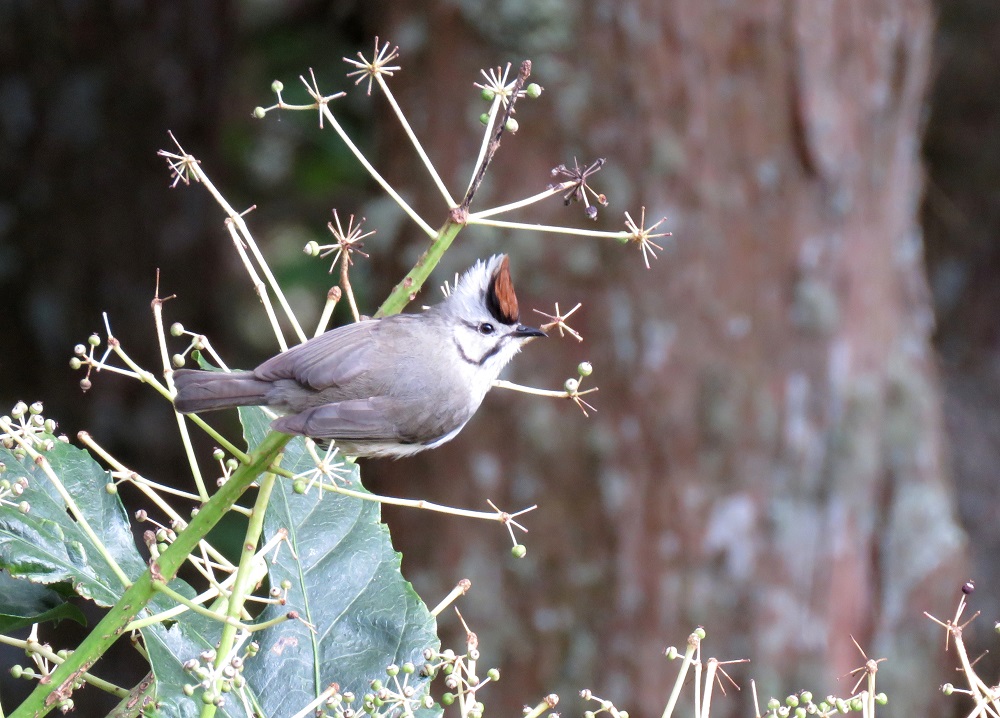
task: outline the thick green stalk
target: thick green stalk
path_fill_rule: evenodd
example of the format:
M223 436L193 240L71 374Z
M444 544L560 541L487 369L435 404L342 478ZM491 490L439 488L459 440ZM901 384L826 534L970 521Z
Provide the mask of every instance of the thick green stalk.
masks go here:
M265 514L276 478L274 472L267 472L262 479L253 511L250 517L246 531L239 564L226 609L227 618L238 622L247 597L254 589L253 562L263 531ZM223 663L231 659L230 653L235 643L237 628L233 623L227 622L223 627L217 651L215 667L219 668ZM210 718L216 714L216 706L212 704L205 704L201 713L202 718ZM216 685L214 690L219 690L220 686Z
M465 225L465 214L457 207L438 232L436 237L408 274L395 287L376 313L376 318L399 313L417 294L430 274L437 265L457 235Z
M129 588L66 661L54 670L46 683L40 683L26 700L11 714L10 718L42 717L52 710L61 699L70 696L73 683L81 673L88 670L122 634L126 625L147 605L155 593L150 570L146 570ZM197 545L219 521L245 491L274 461L292 436L271 431L250 456L250 461L239 468L211 499L207 502L151 568L165 581L172 580L181 566Z

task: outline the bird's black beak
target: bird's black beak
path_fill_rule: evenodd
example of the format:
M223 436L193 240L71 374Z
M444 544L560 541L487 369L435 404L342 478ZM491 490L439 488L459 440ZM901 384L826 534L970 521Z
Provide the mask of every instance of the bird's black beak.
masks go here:
M546 333L540 329L523 325L518 325L514 331L514 335L525 340L530 340L539 337L547 337Z

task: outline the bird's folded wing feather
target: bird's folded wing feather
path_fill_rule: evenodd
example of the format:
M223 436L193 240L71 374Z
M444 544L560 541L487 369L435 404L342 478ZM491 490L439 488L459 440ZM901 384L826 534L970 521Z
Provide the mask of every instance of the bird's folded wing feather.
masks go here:
M253 372L254 376L262 380L294 379L303 385L319 391L331 387L342 386L356 378L370 366L373 352L377 351L377 343L373 338L378 329L379 322L375 320L366 320L329 331L270 359L259 366Z
M392 414L387 398L375 398L344 401L323 405L294 414L280 417L272 422L271 427L279 431L308 436L314 439L372 440L395 440L399 439L395 423L391 419Z

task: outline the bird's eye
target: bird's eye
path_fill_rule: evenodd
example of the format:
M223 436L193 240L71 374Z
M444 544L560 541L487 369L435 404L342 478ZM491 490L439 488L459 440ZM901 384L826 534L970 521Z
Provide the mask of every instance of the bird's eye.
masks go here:
M479 323L478 330L482 335L490 335L494 333L495 329L493 325L487 322Z

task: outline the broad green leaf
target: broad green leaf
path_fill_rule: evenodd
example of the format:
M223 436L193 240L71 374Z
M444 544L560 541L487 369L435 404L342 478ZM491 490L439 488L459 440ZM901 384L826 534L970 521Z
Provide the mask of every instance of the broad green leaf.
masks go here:
M386 666L411 661L421 666L423 649L438 646L435 620L400 572L400 555L393 550L387 527L381 523L378 503L331 494L321 495L315 487L306 495L295 494L289 481L282 479L277 482L265 520L266 539L282 529L287 530L290 546L281 546L274 561L268 560L271 586L290 585L286 606L270 606L259 619L265 620L295 611L309 626L298 620L287 621L258 635L261 652L247 663L246 675L261 700L267 716L289 715L307 704L332 682L338 683L343 691L353 691L360 699L374 678L384 678ZM295 439L287 446L282 466L298 474L314 467L302 439ZM240 411L250 446L260 441L269 429L267 419L259 409ZM356 466L351 473L352 487L362 491Z
M99 546L74 519L52 481L30 457L17 458L11 451L0 448L0 460L5 466L4 478L13 482L25 477L27 486L15 502L26 501L30 509L25 513L7 497L0 505L0 566L16 576L40 584L70 584L76 593L103 606L111 606L123 595L124 587L111 568L107 555L111 556L132 581L146 570L146 564L136 547L126 513L117 494L106 493L108 476L86 451L62 442L57 442L44 456L96 536ZM161 625L145 628L143 632L150 654L160 659L154 665L168 706L181 705L175 698L180 695L185 706L198 707L181 693L183 683L192 681L183 675L182 664L219 639L220 624L186 613L176 618L169 629ZM158 595L141 615L163 611L174 606L170 599ZM16 588L26 596L35 590L53 592L22 580L15 580ZM189 598L196 594L184 581L174 580L170 586ZM186 708L173 711L172 715L186 715Z
M142 630L153 671L156 678L156 696L162 715L183 718L199 716L202 708L200 688L192 697L183 694L184 684L197 684L199 680L183 669L183 664L190 659L198 659L200 654L218 642L221 632L221 622L188 612L178 622L168 627L161 624ZM220 718L227 716L245 716L238 698L231 693L224 708L216 714Z
M0 572L0 633L6 633L38 623L68 619L75 621L85 626L87 622L82 612L56 591L49 588L20 579L15 579L5 572Z
M118 496L105 492L108 476L86 451L57 440L54 446L44 456L93 531L97 542L88 535L69 512L66 503L42 468L28 456L18 458L9 450L0 448L0 461L7 467L3 477L13 483L22 478L27 479L27 486L19 497L6 496L0 504L0 567L8 570L13 576L44 584L69 583L75 592L103 606L113 605L123 591L123 585L112 569L108 556L113 559L131 581L143 573L146 565L137 550L125 511ZM15 503L26 502L30 510L22 512Z

